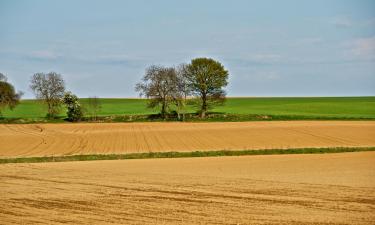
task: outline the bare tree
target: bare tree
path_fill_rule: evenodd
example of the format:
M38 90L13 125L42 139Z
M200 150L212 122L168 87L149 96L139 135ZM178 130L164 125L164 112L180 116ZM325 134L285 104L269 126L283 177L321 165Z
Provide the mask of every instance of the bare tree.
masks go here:
M92 119L96 121L97 119L98 114L100 111L102 107L100 100L97 96L93 96L88 98L87 106L86 106L88 111L92 118Z
M60 111L62 102L62 98L64 97L65 88L65 84L63 79L61 75L54 72L51 72L46 74L42 73L37 73L32 76L31 81L30 87L33 91L38 99L41 99L47 106L48 112L47 117L56 117Z
M180 116L182 113L182 121L186 120L185 119L187 101L187 97L190 95L191 91L190 91L187 77L189 72L187 64L181 64L176 68L177 78L177 91L175 94L175 101L177 108L177 112L178 118L180 121Z
M136 85L136 91L140 93L140 96L144 96L150 99L148 107L152 108L159 107L161 108L161 115L164 119L171 105L175 102L178 97L178 89L177 82L178 84L178 79L176 71L173 67L169 67L157 66L153 65L146 69L146 72L141 82Z

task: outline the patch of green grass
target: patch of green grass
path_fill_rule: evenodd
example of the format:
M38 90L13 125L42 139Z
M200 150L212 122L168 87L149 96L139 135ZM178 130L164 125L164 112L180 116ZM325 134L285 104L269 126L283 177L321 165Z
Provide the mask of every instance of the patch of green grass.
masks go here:
M339 147L337 148L307 148L285 149L277 149L255 150L245 150L231 151L227 150L215 151L205 151L183 152L158 152L140 153L118 154L104 154L82 155L57 156L41 157L6 158L0 159L0 164L13 163L29 163L52 162L84 161L103 160L114 160L137 159L164 158L177 158L200 157L208 157L231 156L239 156L262 155L269 155L292 154L311 154L334 153L354 152L367 151L375 151L375 147Z
M230 114L251 114L266 115L281 116L279 115L288 116L323 117L340 117L363 118L375 118L375 97L292 97L288 98L280 97L281 98L274 97L272 98L229 98L225 105L216 107L213 111L216 112L220 112Z
M211 112L212 115L219 115L205 121L235 121L258 120L267 120L322 119L375 119L375 97L293 97L289 98L283 97L277 98L228 98L224 105L215 107ZM147 99L100 99L102 108L98 115L101 117L108 117L119 118L128 116L132 116L135 118L154 114L158 113L157 109L153 110L146 107ZM12 111L6 109L3 113L3 123L9 121L24 120L30 122L43 122L47 111L44 105L35 100L22 100L20 104ZM64 109L58 119L50 122L62 122L66 115ZM192 106L188 106L187 113L193 113L197 110ZM83 105L87 105L87 99L79 99ZM224 113L227 116L219 116Z
M157 111L150 109L146 107L147 99L112 99L104 98L99 100L102 106L98 116L123 115L131 115L150 114L157 113ZM12 110L4 110L3 114L4 118L8 119L12 118L33 119L38 119L43 118L47 115L47 110L46 106L37 100L21 100L20 104L16 108ZM82 99L80 99L80 103L85 107L88 101L87 97ZM59 116L62 117L66 117L66 109L63 107Z

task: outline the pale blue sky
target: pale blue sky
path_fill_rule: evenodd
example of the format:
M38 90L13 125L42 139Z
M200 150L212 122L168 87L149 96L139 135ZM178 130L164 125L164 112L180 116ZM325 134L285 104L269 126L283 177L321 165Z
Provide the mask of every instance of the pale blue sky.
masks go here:
M134 87L144 73L144 68L151 64L174 65L188 61L195 57L211 57L221 61L231 74L227 91L229 96L336 96L375 95L375 1L355 0L287 0L283 1L217 0L162 0L156 1L146 0L120 1L66 0L62 1L46 0L0 0L0 72L5 73L18 90L24 91L26 98L34 97L28 87L29 79L33 73L55 71L64 75L68 89L82 97L86 97L95 95L101 97L137 97Z

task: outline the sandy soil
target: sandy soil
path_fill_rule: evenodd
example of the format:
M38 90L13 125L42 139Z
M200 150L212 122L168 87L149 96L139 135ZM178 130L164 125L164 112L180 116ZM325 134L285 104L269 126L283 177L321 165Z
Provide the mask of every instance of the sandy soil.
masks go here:
M283 148L316 147L359 146L375 146L375 121L286 121L284 122L238 122L232 123L228 122L222 123L100 123L92 124L88 123L74 124L30 124L18 125L0 124L0 157L38 156L76 154L142 152L212 150L229 150Z
M21 223L28 224L36 223L47 224L69 223L74 224L107 224L111 223L124 224L375 224L375 152L312 155L283 155L204 158L163 159L51 163L31 164L0 164L0 212L1 224Z

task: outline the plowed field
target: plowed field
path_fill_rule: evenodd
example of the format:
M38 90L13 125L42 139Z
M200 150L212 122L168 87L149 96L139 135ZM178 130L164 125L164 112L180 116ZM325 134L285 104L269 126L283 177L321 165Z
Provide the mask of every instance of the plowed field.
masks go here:
M0 157L40 156L63 155L77 154L155 152L169 151L226 150L263 149L317 147L340 147L375 146L375 122L371 121L287 121L283 122L236 122L214 123L89 123L67 124L0 124Z
M0 164L0 218L1 224L119 224L375 224L375 152L358 152L333 154L253 156L173 159L156 159L50 163L20 164Z

